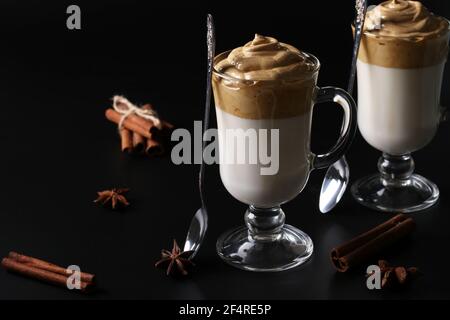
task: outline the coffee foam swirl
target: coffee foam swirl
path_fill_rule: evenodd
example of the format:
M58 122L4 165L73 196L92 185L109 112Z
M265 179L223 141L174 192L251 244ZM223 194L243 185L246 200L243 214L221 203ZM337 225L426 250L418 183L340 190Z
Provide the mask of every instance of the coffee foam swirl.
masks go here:
M371 33L379 37L393 37L411 41L421 41L432 38L438 37L448 31L449 24L445 19L431 14L419 1L395 0L384 2L367 12L364 31Z
M215 57L215 62L212 83L216 107L230 114L247 119L263 119L288 118L311 113L312 103L316 90L317 75L320 65L318 60L312 56L302 52L290 45L278 42L275 38L256 35L254 39L242 47L238 47L230 52L225 52Z
M315 70L315 66L306 56L293 46L279 42L274 38L270 37L266 37L256 34L254 39L243 46L235 49L231 51L227 58L221 61L215 66L218 71L238 79L249 80L275 80L282 79L291 80L301 78Z
M410 69L431 66L444 62L448 56L449 24L447 20L431 13L418 1L393 0L382 3L366 13L366 19L358 59L364 62L390 68Z

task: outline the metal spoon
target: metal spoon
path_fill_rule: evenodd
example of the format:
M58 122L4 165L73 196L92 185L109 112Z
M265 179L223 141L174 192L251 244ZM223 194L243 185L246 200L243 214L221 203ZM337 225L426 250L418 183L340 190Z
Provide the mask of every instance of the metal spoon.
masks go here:
M186 251L193 251L188 259L192 259L197 254L204 239L208 225L208 216L206 208L206 201L204 187L205 165L203 158L203 151L206 145L206 141L202 141L202 160L199 173L199 187L201 203L201 208L198 209L193 218L190 225L186 238L183 250ZM215 54L215 34L213 18L211 14L207 14L207 43L208 53L207 57L208 59L206 89L206 95L203 134L205 133L209 126L211 94L211 85L213 66L213 61Z
M350 172L348 163L347 162L345 156L344 156L328 168L321 189L319 204L319 208L322 213L326 213L333 209L335 206L341 199L345 191L349 181ZM359 50L363 27L364 25L365 16L367 9L367 0L357 0L355 6L357 13L355 24L355 38L353 50L353 55L349 81L347 92L352 96L356 72L356 63Z

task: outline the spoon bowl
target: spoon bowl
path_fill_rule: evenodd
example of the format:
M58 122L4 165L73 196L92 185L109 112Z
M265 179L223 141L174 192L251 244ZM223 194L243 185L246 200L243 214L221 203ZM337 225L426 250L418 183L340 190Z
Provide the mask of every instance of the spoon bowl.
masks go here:
M200 247L200 245L203 241L207 230L208 224L208 216L207 211L202 208L199 208L192 219L186 238L184 245L183 251L193 251L189 258L192 259L197 253Z
M319 208L322 213L326 213L335 207L335 206L341 199L347 187L349 180L350 173L349 166L347 162L345 157L342 157L329 168L324 179L321 190L319 204Z

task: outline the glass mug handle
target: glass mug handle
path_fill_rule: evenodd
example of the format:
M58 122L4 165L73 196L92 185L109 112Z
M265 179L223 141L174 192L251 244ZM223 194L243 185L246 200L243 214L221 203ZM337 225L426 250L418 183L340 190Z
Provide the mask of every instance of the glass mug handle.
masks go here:
M313 154L312 169L319 169L328 167L334 163L343 156L349 148L357 127L356 116L356 104L350 94L342 89L333 87L318 88L315 103L316 104L327 102L334 102L339 104L343 108L344 116L342 127L339 138L331 150L327 153L317 155Z

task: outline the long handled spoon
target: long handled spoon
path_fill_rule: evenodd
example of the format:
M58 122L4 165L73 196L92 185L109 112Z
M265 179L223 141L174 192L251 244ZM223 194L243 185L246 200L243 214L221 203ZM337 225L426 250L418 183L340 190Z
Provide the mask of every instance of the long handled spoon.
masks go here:
M348 185L350 173L349 166L346 160L345 155L328 168L324 180L322 184L319 202L319 208L322 213L326 213L333 209L341 199ZM365 16L367 9L367 0L356 0L356 8L357 14L355 24L355 32L352 63L348 87L348 93L352 96L356 73L356 63L360 45Z
M193 218L190 225L186 238L183 250L186 251L193 251L189 258L191 259L197 254L204 239L208 226L208 216L206 206L204 185L205 165L203 158L203 151L206 145L206 141L203 141L202 148L202 160L199 173L199 187L201 203L201 208L198 209ZM206 89L206 95L203 134L208 129L209 125L211 94L211 86L213 66L213 61L215 54L215 34L213 18L211 14L208 14L207 19L207 43L208 53L207 57L208 59Z

